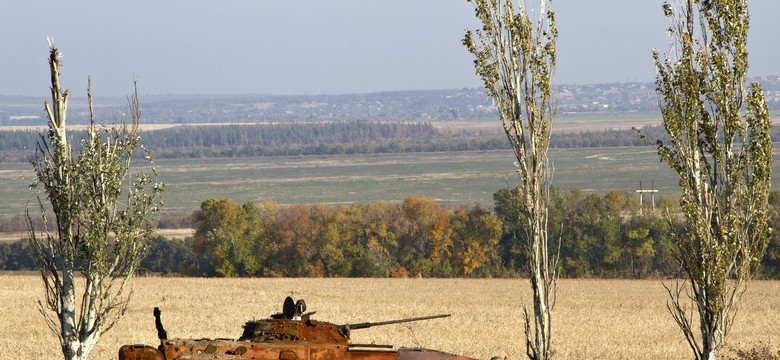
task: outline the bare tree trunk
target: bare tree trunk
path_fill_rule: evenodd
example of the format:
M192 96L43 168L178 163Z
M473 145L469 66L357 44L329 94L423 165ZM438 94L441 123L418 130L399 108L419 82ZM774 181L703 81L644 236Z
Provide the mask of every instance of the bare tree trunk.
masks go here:
M76 305L74 287L75 287L72 268L72 264L63 269L63 279L61 299L62 304L61 317L60 321L62 329L62 348L66 359L77 359L79 345L76 328Z
M549 290L553 285L548 283L550 276L546 272L547 265L539 242L535 242L534 251L537 255L531 256L534 268L531 272L531 283L533 294L534 308L533 306L535 327L534 336L534 341L527 344L528 356L532 358L549 359L551 356L551 319L549 299ZM523 309L528 318L527 309Z

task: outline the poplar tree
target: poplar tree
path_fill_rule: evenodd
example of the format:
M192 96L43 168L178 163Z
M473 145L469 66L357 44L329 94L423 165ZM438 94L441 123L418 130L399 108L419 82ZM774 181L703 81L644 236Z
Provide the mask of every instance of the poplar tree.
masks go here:
M57 335L65 359L86 359L102 334L110 329L125 312L131 295L130 281L141 260L158 217L163 184L156 181L156 172L152 163L151 172L130 172L133 157L139 148L139 131L140 111L137 93L129 99L132 122L128 126L123 116L118 126L96 125L89 86L87 92L90 115L87 137L74 145L67 132L66 120L69 92L61 90L59 73L61 53L50 42L50 64L52 104L43 104L49 120L49 132L40 135L35 158L32 162L37 180L32 186L45 194L48 204L39 196L37 201L44 228L36 228L29 208L27 214L32 247L45 289L45 301L38 300L38 307L50 329ZM54 218L53 224L48 221L52 213ZM77 155L74 148L81 148Z
M512 145L521 182L518 188L520 202L516 207L525 232L522 242L529 259L527 267L533 293L533 321L527 307L524 306L526 354L530 359L550 359L553 355L552 330L552 310L554 305L558 272L558 256L551 257L548 242L548 213L551 178L551 168L547 157L556 107L551 88L556 59L556 41L558 34L554 13L549 0L539 0L537 10L529 9L523 0L516 4L514 0L470 0L475 6L475 12L482 25L482 30L467 31L463 43L474 56L476 72L483 79L487 95L491 97L498 110L505 133Z
M758 83L745 87L748 64L747 42L749 23L748 5L746 0L684 0L662 5L664 13L671 23L667 30L674 45L663 59L657 50L653 52L657 73L656 84L664 125L670 139L667 144L659 140L656 144L658 154L679 176L679 183L682 193L681 208L686 221L685 232L675 237L679 260L687 281L666 287L670 297L667 306L697 359L715 359L734 320L738 304L754 271L765 251L770 232L767 223L767 213L772 161L771 124L762 90ZM698 318L694 320L691 306L695 307Z

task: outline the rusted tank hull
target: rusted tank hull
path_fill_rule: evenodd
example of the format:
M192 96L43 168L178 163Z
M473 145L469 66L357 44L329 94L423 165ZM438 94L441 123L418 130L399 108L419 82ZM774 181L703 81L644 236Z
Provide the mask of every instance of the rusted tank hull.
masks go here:
M118 360L195 360L210 359L214 360L245 359L274 360L280 359L287 360L324 360L328 359L363 360L474 360L470 358L432 350L412 348L398 348L390 346L374 345L345 345L329 346L320 344L308 346L304 344L281 346L277 344L250 343L237 345L234 341L206 340L176 340L166 342L163 348L165 355L157 349L150 346L132 345L126 345L120 348Z
M415 348L405 348L387 345L362 344L351 344L349 340L351 331L377 326L436 319L451 316L446 314L377 322L371 322L337 325L312 319L313 312L306 313L306 305L302 298L295 302L290 296L284 300L283 311L263 320L251 320L244 323L242 336L237 339L170 339L162 324L160 308L154 308L155 326L162 344L157 348L141 345L126 345L120 348L118 356L119 360L191 360L208 359L309 360L390 360L394 359L409 360L474 360L470 358L432 350Z
M142 345L125 345L120 347L118 355L118 360L166 360L161 352L155 348L150 346Z

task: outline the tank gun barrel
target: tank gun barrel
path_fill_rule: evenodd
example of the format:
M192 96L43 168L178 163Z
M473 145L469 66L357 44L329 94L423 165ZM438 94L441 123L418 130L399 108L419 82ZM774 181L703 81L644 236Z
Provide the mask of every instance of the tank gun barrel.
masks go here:
M395 320L376 322L368 322L349 324L343 325L339 328L345 329L347 333L351 330L369 328L375 326L379 326L402 323L419 321L435 319L440 318L450 317L450 314L442 314L436 315L410 318Z

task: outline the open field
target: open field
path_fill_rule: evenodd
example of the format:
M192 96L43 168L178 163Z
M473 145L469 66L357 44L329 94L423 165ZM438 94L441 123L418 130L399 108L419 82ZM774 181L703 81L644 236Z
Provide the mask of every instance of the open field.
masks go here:
M316 319L341 323L375 321L443 313L453 314L451 318L353 331L353 342L371 342L433 348L485 359L495 356L523 359L521 315L521 301L530 301L530 290L526 280L420 279L207 279L185 278L138 278L135 282L135 295L127 314L101 341L90 357L94 359L113 359L120 344L157 344L152 308L161 306L163 323L170 337L238 337L244 320L264 317L279 311L284 297L305 298ZM554 314L554 330L559 359L685 359L691 356L683 338L665 309L666 295L659 281L603 280L565 280L560 283L559 297ZM40 280L36 275L0 275L0 312L4 315L0 325L0 359L57 359L59 352L57 342L44 323L33 302L43 294ZM780 321L780 282L754 281L750 286L729 338L729 346L747 350L762 345L778 351L780 340L777 325Z
M161 229L157 228L154 233L156 235L162 236L168 239L173 239L182 240L189 236L194 235L195 229L186 228L184 229ZM29 236L29 232L0 232L0 242L11 242L18 241L21 239L25 239Z
M383 201L398 201L412 195L420 195L437 199L446 204L465 204L480 203L491 206L493 192L517 181L514 174L513 155L508 151L488 152L415 153L407 154L240 158L220 158L169 160L158 160L157 165L161 178L166 184L164 212L188 214L197 209L202 201L210 197L229 198L238 203L272 201L283 204L300 203L343 203ZM676 192L676 182L670 170L658 161L652 148L634 147L632 148L556 149L550 153L555 168L554 183L564 188L576 187L585 191L605 192L611 190L632 191L638 188L640 180L647 189L653 179L661 195ZM34 205L33 193L27 187L33 175L30 165L25 163L0 163L0 215L22 215L27 204Z
M0 131L44 131L48 130L48 125L2 125L0 127ZM183 125L179 124L140 124L139 127L142 131L150 131L166 129ZM85 124L68 124L68 130L79 131L86 130L89 126ZM41 122L45 123L45 118L42 118Z
M587 131L595 132L607 130L622 130L647 126L656 126L662 124L661 114L657 113L579 113L575 114L559 114L555 119L552 133L577 133ZM432 121L433 126L439 129L481 131L492 131L503 135L503 132L499 119L487 119L483 120L445 121ZM780 125L780 111L769 111L772 118L773 125Z
M162 179L166 184L165 212L187 214L198 208L201 202L210 197L229 198L238 203L272 201L283 204L300 203L342 203L382 201L398 201L413 194L435 198L444 203L469 204L473 203L492 204L492 193L506 186L507 179L513 185L516 181L513 166L513 155L507 151L487 152L417 153L407 154L199 159L161 160L156 162ZM633 192L642 180L645 188L654 180L660 195L677 193L676 178L665 164L659 162L654 150L643 147L613 148L555 149L550 154L555 168L554 183L563 188L578 188L586 192L605 192L611 190ZM0 215L22 214L33 193L27 189L32 173L26 163L0 164ZM780 161L775 161L775 170L777 174Z
M622 129L641 128L648 125L652 126L661 125L661 114L630 113L617 113L615 114L577 114L557 116L555 122L553 129L553 133L613 130ZM435 121L431 124L438 129L480 131L490 131L500 134L504 134L500 121L496 119L484 119L486 120L442 121Z
M467 204L480 203L486 206L492 205L492 194L497 190L506 187L506 183L516 184L512 153L508 151L457 152L323 156L187 159L156 161L161 178L166 184L164 212L186 215L199 208L202 201L209 198L229 198L236 203L273 201L281 204L344 203L386 201L399 201L411 195L419 195L434 198L445 204ZM565 189L577 188L587 192L603 193L612 190L631 192L638 189L640 180L645 189L649 189L653 180L660 196L678 193L676 177L650 147L603 148L552 149L550 155L555 170L553 183ZM28 163L0 163L0 215L23 215L28 202L34 209L34 193L28 189L33 174ZM780 162L775 153L774 172L780 174ZM773 187L780 187L780 177L774 177Z
M409 196L418 195L434 198L445 204L473 204L492 205L492 194L497 190L516 183L513 154L509 151L459 152L284 157L183 159L156 161L161 178L166 184L164 212L174 214L191 214L207 198L229 198L237 203L271 201L282 204L345 203L384 201L399 201ZM678 193L677 178L665 164L660 163L654 150L649 147L552 149L550 155L554 168L554 183L564 189L577 188L587 192L602 193L613 190L631 192L638 189L640 180L646 190L653 180L659 196ZM27 188L33 177L30 163L0 163L0 216L22 215L27 207L35 208L34 193ZM556 131L596 131L612 128L617 129L659 123L658 114L581 114L560 116L556 121ZM497 120L445 122L433 123L439 128L501 131ZM775 153L774 174L780 173L780 164ZM774 111L773 121L780 125L780 116ZM780 187L780 177L775 177L773 187ZM153 123L152 127L164 127L169 125Z
M646 125L659 125L661 121L660 114L631 113L626 114L582 114L558 116L554 128L554 132L578 132L586 130L597 131L612 129L629 129L633 127L641 128ZM432 125L439 129L446 129L491 130L497 133L503 133L500 122L496 119L483 119L485 120L443 121L431 121ZM48 129L48 125L0 125L0 131L44 131ZM149 124L143 123L139 125L142 131L150 131L166 129L186 125L178 123L153 123ZM237 121L233 122L185 124L189 126L214 126L237 125L250 125L263 124L263 122L245 122ZM87 129L87 125L81 124L69 125L69 129L79 131ZM41 118L41 123L45 123L45 118Z

